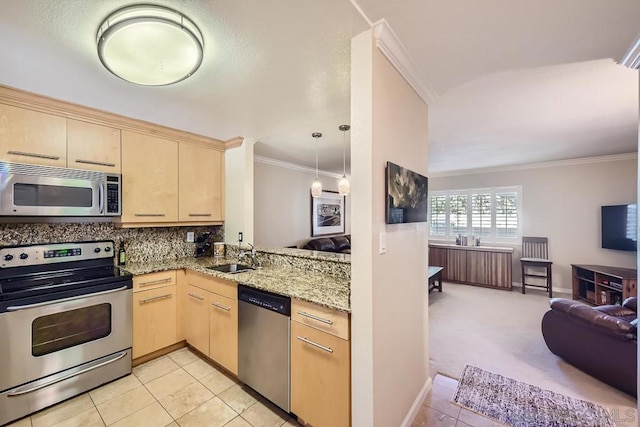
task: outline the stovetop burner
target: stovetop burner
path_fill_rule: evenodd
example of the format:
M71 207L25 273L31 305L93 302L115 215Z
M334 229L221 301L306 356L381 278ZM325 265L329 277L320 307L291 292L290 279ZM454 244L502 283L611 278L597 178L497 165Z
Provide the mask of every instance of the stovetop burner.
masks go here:
M10 305L23 304L30 304L117 288L123 286L131 287L132 275L114 266L114 241L99 241L97 242L75 242L40 245L8 246L0 248L0 312L5 311Z

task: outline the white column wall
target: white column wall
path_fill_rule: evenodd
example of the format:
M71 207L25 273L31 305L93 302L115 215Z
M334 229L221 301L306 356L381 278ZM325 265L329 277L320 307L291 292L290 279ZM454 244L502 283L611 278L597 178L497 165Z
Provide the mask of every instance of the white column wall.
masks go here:
M371 30L352 39L352 179L352 269L351 292L352 324L352 366L353 426L400 426L429 380L428 374L427 227L426 223L385 225L385 164L390 161L427 176L428 126L428 107L402 76L376 47ZM387 249L385 254L378 253L380 233L386 233Z

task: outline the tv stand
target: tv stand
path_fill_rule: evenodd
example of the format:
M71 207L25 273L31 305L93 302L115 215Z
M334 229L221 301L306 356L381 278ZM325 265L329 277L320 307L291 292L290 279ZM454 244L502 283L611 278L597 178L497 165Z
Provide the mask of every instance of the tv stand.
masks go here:
M633 269L594 265L582 265L572 264L573 299L585 301L591 304L598 305L621 305L626 298L633 296L637 296L637 270Z

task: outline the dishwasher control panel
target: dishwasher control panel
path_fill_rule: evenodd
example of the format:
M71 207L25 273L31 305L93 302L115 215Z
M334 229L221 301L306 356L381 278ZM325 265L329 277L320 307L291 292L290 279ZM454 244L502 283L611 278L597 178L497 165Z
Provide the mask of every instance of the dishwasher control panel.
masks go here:
M291 314L291 307L290 298L264 291L262 291L239 284L238 287L238 300L243 301L256 306L288 316Z

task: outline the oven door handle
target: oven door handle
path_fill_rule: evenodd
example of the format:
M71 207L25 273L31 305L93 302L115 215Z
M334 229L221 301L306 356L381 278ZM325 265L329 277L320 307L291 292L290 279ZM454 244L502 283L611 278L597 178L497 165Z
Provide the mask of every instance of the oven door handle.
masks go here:
M96 364L87 367L76 372L72 372L60 377L35 386L23 386L15 389L7 393L7 397L15 397L34 392L41 389L71 378L91 371L109 364L116 362L126 356L129 352L125 351L114 355L108 359Z
M7 307L6 311L16 311L34 308L50 305L91 297L104 295L121 291L126 290L128 286L124 286L119 288L111 290L88 294L85 294L72 297L39 303L27 305L17 306L11 306Z

